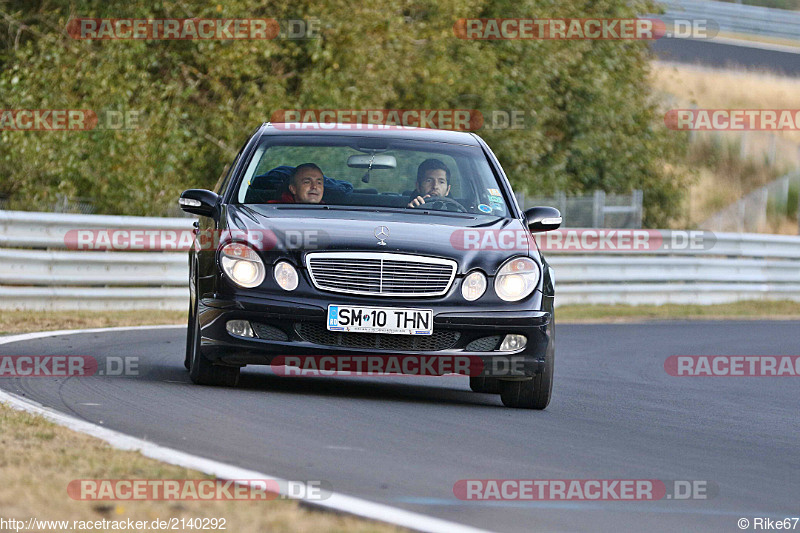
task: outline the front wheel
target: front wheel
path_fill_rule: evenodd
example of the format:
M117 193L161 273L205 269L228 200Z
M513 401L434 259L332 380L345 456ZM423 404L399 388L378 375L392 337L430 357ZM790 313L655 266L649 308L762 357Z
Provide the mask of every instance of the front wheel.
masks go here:
M551 335L550 343L547 352L543 371L527 381L500 381L500 393L502 402L506 407L544 410L551 400L553 382L555 349L554 348L554 339Z
M205 357L201 344L201 331L198 316L198 302L195 296L190 309L187 332L186 353L185 365L189 371L189 377L194 384L234 387L238 384L240 373L240 367L234 367L215 365Z
M195 298L196 288L196 279L195 275L196 269L190 258L190 273L189 277L190 295L190 302L188 313L187 330L184 365L186 370L190 370L192 357L193 357L194 341L194 330L196 319L195 311L197 307Z
M195 318L190 307L187 325L187 332L186 341L185 356L184 365L186 370L190 370L191 365L191 361L193 354L193 336L194 324Z
M550 401L552 389L552 373L542 373L537 375L532 379L524 381L500 381L500 388L501 401L507 407L542 410L546 408Z
M469 377L471 391L482 393L496 394L500 393L499 383L499 379L487 377L480 376L476 377Z
M551 319L548 329L548 345L546 350L544 367L542 372L536 375L531 379L524 381L500 381L500 393L502 402L506 407L544 410L548 405L552 396L555 350L555 319L553 315L553 309L552 304L549 308Z

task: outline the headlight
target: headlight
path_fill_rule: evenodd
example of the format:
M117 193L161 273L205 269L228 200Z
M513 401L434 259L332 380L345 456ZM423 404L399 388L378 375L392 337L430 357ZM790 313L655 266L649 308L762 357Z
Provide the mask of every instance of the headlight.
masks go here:
M294 266L289 263L284 261L279 261L274 268L274 276L276 281L280 287L287 291L292 291L297 288L299 281L298 273Z
M496 276L494 284L495 290L499 297L506 301L518 301L530 295L535 289L538 283L539 277L539 267L532 259L525 257L518 257L505 262L499 270Z
M233 282L242 287L247 288L252 288L261 284L265 278L265 267L262 261L256 252L248 245L241 243L231 243L226 245L221 249L220 262L223 271Z
M465 277L462 283L462 296L468 301L474 301L481 297L484 293L487 287L487 282L486 277L481 271L474 271Z

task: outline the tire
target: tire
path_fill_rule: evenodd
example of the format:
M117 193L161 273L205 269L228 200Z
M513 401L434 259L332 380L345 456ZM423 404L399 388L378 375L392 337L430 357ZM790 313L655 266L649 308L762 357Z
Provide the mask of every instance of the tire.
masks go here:
M551 314L551 320L548 330L549 341L545 355L545 362L543 371L527 381L500 381L500 393L502 402L506 407L542 410L549 405L552 394L554 370L555 348L555 318L553 314L552 302L548 309Z
M187 354L189 374L191 380L194 384L230 387L235 387L238 383L240 375L240 368L219 365L215 365L207 359L203 352L201 344L200 326L197 316L198 303L195 296L190 312L189 321L187 332Z
M194 311L196 306L195 301L196 282L195 279L195 270L192 265L190 259L190 277L189 281L190 289L190 303L188 312L186 341L184 366L188 372L189 371L193 354L193 337L194 333L193 329L195 324L195 316Z
M491 378L479 376L480 377L470 377L470 388L475 392L479 393L500 394L500 386L498 378Z
M188 372L190 369L191 361L192 357L192 353L193 345L192 346L194 331L193 333L194 323L194 317L190 308L188 316L187 329L186 341L185 354L184 366Z
M189 375L192 382L196 384L229 387L235 387L238 383L240 375L240 368L220 365L215 365L207 359L203 352L200 341L200 326L195 318L191 333L192 354L189 371Z
M550 402L552 392L553 380L553 354L547 354L544 371L533 378L525 381L500 381L500 393L502 403L507 407L542 410L546 408Z

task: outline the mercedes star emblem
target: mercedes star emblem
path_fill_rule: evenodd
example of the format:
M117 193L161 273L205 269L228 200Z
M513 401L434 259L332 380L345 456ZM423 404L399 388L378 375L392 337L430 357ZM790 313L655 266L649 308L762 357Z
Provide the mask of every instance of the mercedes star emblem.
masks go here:
M387 243L385 241L389 235L389 231L388 227L384 226L378 226L375 230L374 236L380 241L377 244L384 247Z

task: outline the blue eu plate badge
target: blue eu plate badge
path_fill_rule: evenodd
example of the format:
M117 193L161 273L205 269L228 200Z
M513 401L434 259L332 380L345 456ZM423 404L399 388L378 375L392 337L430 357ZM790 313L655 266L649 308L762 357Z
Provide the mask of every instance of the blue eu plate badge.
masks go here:
M328 309L328 330L339 329L344 329L338 327L338 311L339 307L331 305Z

